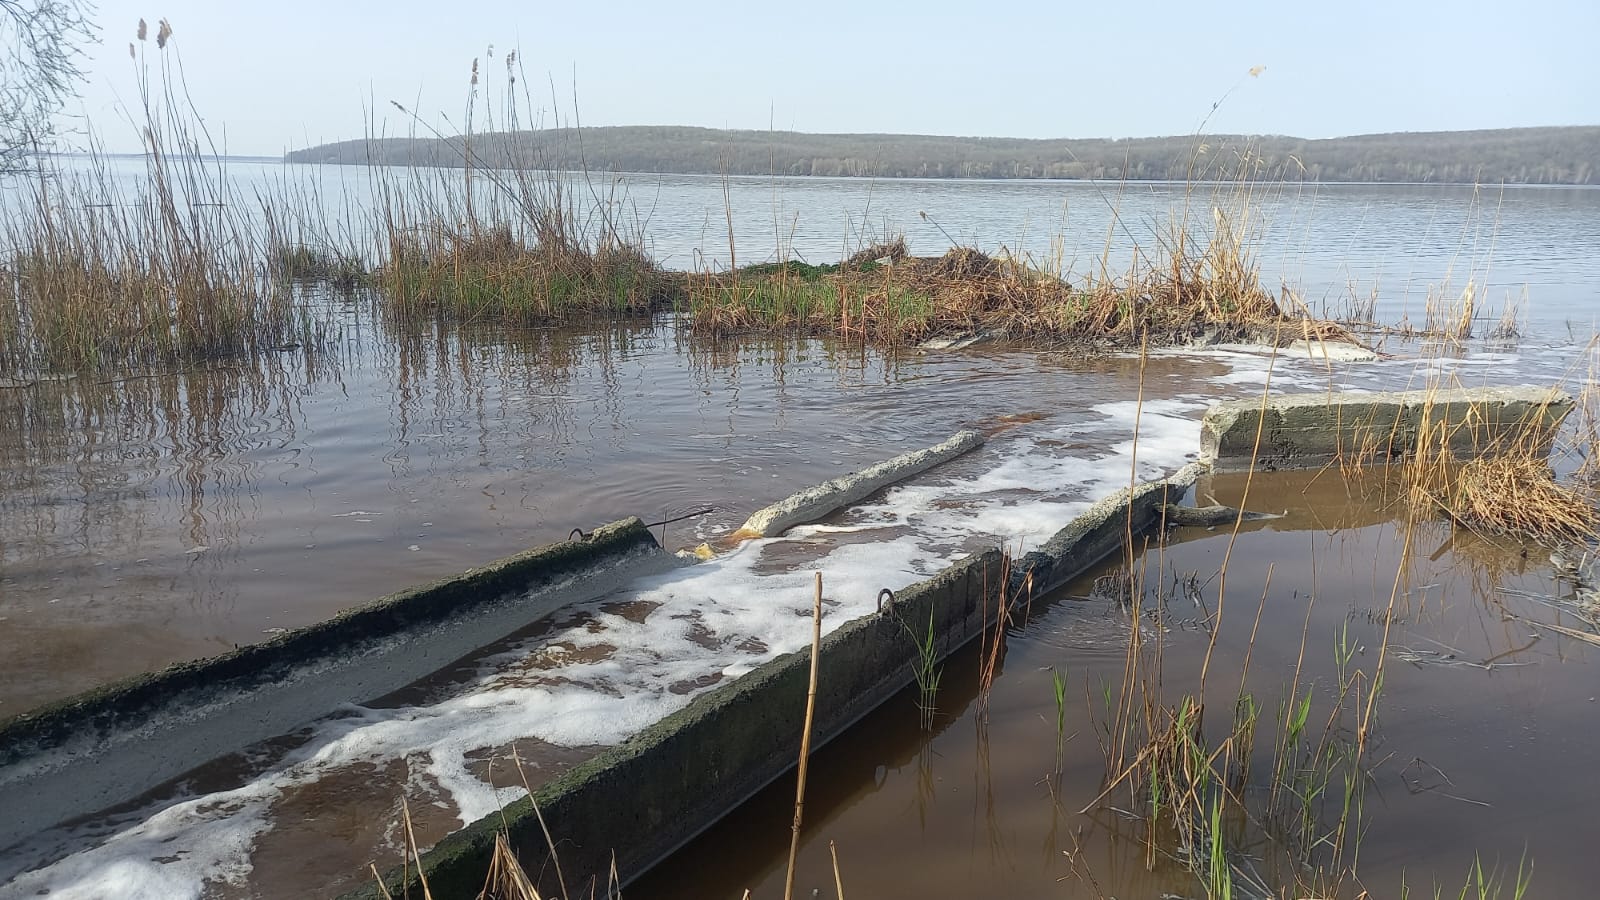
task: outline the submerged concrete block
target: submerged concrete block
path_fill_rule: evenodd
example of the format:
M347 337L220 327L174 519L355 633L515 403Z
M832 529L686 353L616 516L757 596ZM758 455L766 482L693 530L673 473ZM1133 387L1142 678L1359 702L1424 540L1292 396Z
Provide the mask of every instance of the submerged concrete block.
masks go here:
M584 538L536 548L424 586L395 593L327 620L217 657L184 663L104 687L0 722L0 848L62 821L120 804L207 761L265 739L283 735L346 704L366 702L392 692L568 604L603 596L642 574L663 571L679 563L660 549L642 522L634 518L599 528ZM0 857L0 883L15 874Z
M1061 529L1037 549L1024 555L1014 566L1015 597L1030 589L1035 596L1049 591L1080 575L1126 542L1130 537L1167 524L1166 509L1182 497L1206 468L1202 463L1190 463L1164 479L1133 485L1101 499Z
M443 839L418 860L432 896L444 900L470 900L480 894L497 834L502 832L527 869L555 889L542 819L559 845L559 863L575 893L587 895L587 884L604 889L613 866L626 884L794 766L800 748L810 665L810 648L778 658L696 698L686 707L538 789L534 798L517 801ZM901 590L886 610L847 621L823 638L820 652L813 747L819 747L913 682L919 642L932 633L934 655L940 660L993 626L1006 573L999 550L990 550L965 559L933 577ZM418 866L400 867L344 896L349 900L422 895ZM810 621L797 617L794 627L809 631Z
M1299 394L1219 403L1206 412L1202 422L1202 458L1220 472L1249 468L1274 469L1321 466L1339 459L1360 464L1386 463L1415 453L1420 443L1462 456L1497 453L1520 447L1546 451L1560 423L1573 407L1572 396L1548 387L1513 386L1387 393L1331 393Z
M955 458L982 445L986 438L976 431L964 430L935 446L901 455L858 472L836 478L797 493L752 515L739 530L741 535L759 537L777 536L796 526L817 520L838 509L862 499L877 490Z
M477 897L501 831L526 868L555 890L544 825L548 823L569 885L605 885L612 870L628 883L794 766L800 744L810 658L809 649L772 660L735 680L698 696L685 708L538 789L533 799L525 798L444 838L413 866L392 869L381 880L345 895L346 900L420 895L424 872L432 896L445 900ZM932 631L933 655L940 660L992 628L999 614L1001 587L1009 582L1008 603L1022 603L1024 583L1037 595L1084 571L1129 540L1163 524L1165 506L1184 494L1204 467L1192 463L1166 479L1129 487L1100 501L1007 571L1001 551L992 549L963 560L935 576L899 591L889 608L844 623L822 640L813 748L821 746L914 681L920 642ZM809 628L806 619L796 619L796 629Z

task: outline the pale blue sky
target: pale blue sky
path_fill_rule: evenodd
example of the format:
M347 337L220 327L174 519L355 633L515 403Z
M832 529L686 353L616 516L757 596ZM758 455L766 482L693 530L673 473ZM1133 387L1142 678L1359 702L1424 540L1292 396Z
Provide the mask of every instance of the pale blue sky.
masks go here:
M137 149L135 133L115 116L117 98L132 100L135 84L127 49L139 18L171 20L195 104L213 127L225 125L229 152L272 154L311 143L362 136L364 104L375 103L391 134L406 128L390 99L460 121L472 59L494 44L495 59L482 64L499 81L504 53L517 46L540 105L549 108L552 78L564 118L570 115L574 76L584 124L677 124L831 132L863 131L1033 137L1143 136L1194 132L1215 101L1228 95L1205 130L1318 137L1356 133L1600 123L1600 0L1263 2L1046 2L883 4L821 0L800 3L408 2L344 0L225 3L218 0L169 0L159 5L100 0L103 44L94 48L81 104L112 150Z

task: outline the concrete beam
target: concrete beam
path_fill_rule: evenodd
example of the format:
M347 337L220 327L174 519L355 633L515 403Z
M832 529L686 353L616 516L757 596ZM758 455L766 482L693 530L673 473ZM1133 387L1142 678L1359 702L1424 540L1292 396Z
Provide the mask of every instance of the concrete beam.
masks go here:
M482 889L496 835L503 830L526 870L552 882L548 845L534 807L535 801L559 846L559 860L573 895L604 894L613 862L624 886L794 766L800 744L810 654L808 650L778 658L694 700L688 707L580 766L526 798L451 835L421 856L420 864L434 898L470 900ZM999 550L989 550L899 592L890 612L868 615L843 624L824 639L820 655L815 747L822 745L914 681L915 636L922 637L932 622L939 660L974 639L997 618L1002 580L1018 585L1031 577L1036 595L1085 571L1129 540L1160 524L1166 504L1177 500L1204 468L1193 463L1169 479L1124 490L1095 504L1039 549L1005 570ZM393 897L421 895L417 866L393 869L384 876L383 887ZM344 896L346 900L377 900L385 894L373 883ZM1023 595L1007 594L1017 604Z
M1516 446L1530 446L1546 452L1560 424L1573 407L1572 396L1549 388L1518 386L1388 393L1299 394L1219 403L1206 412L1202 422L1202 458L1218 471L1318 467L1339 459L1357 463L1385 463L1414 454L1420 442L1464 456L1502 452Z
M564 606L608 594L640 575L673 567L678 562L659 548L640 519L634 518L599 528L587 537L537 548L432 584L396 593L327 620L221 656L182 664L107 686L0 722L0 848L69 818L95 812L131 799L207 761L265 739L283 735L346 704L366 702L399 689ZM14 874L0 862L0 882Z
M817 520L886 486L905 479L977 448L985 442L984 435L968 430L960 432L938 445L898 456L858 472L836 478L797 493L752 515L736 534L742 537L766 537L777 536L796 526Z
M694 700L688 707L574 769L536 793L445 838L420 859L433 898L470 900L481 892L496 834L503 830L529 873L550 873L547 842L532 805L535 800L560 847L559 861L573 895L588 896L591 882L604 895L612 864L628 880L647 870L795 765L800 744L810 662L810 649L780 657ZM997 612L997 597L1005 576L998 549L971 557L936 576L903 589L889 609L844 623L824 638L821 649L813 747L820 746L914 681L915 642L933 628L937 657L941 659L979 635ZM414 866L389 871L383 883L392 896L420 896L421 883ZM383 895L373 883L344 897L376 900ZM808 619L796 619L796 628L810 629Z
M1055 534L1036 550L1025 555L1014 564L1015 596L1029 587L1035 596L1045 593L1078 576L1132 538L1166 526L1166 506L1178 502L1207 468L1203 463L1191 463L1165 479L1131 486L1101 499Z

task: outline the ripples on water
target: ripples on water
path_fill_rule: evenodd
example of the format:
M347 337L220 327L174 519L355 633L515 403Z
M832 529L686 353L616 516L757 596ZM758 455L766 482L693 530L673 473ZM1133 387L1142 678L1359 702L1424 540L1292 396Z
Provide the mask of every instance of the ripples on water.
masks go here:
M250 878L252 891L315 891L359 877L364 860L393 850L394 803L407 785L437 803L418 825L432 838L521 791L502 779L485 782L485 753L534 738L545 776L687 702L692 694L804 643L805 569L822 566L841 620L868 607L879 588L912 582L986 539L1031 546L1132 473L1139 359L1014 351L892 355L814 340L699 341L666 320L583 332L455 330L398 336L349 309L342 350L331 358L284 352L260 364L97 383L91 377L0 391L0 607L0 717L138 671L248 643L384 593L632 514L656 520L711 506L715 512L667 528L668 548L691 545L733 527L751 510L802 487L971 427L1007 424L984 451L906 485L838 520L658 578L486 657L430 696L336 716L287 744L258 750L137 810L48 836L8 856L3 872L65 856L55 867L0 889L2 895L49 885L61 896L102 894L112 872L118 889L172 897ZM1344 275L1441 279L1452 256L1536 283L1534 327L1516 348L1420 358L1416 346L1395 345L1396 359L1350 368L1281 359L1270 371L1274 390L1419 386L1430 373L1470 383L1556 382L1582 353L1560 323L1583 314L1600 278L1600 192L1520 189L1474 206L1461 189L1337 187L1275 199L1304 222L1262 258L1336 261L1304 266L1307 294L1341 292ZM865 199L876 213L911 222L913 207L990 245L1022 222L1043 228L1051 214L1104 236L1104 196L1083 186L806 182L784 186L783 201L817 218L857 215ZM1136 467L1141 478L1173 469L1197 449L1195 417L1214 398L1257 394L1270 374L1261 355L1160 353L1146 365ZM683 234L695 204L715 181L662 178L655 233ZM1156 222L1178 188L1129 185L1122 215ZM772 199L769 181L737 181L742 213ZM831 259L820 232L800 231L795 247ZM913 230L917 250L941 246Z
M1036 544L1094 499L1126 483L1134 464L1133 427L1138 415L1140 477L1172 470L1196 452L1196 416L1215 395L1249 396L1269 375L1283 390L1387 385L1416 378L1417 360L1397 359L1349 370L1242 353L1215 358L1158 355L1146 363L1144 407L1119 399L1137 386L1137 358L1086 360L1017 352L888 360L807 342L753 345L711 361L664 326L627 336L628 353L602 335L575 336L578 358L551 347L540 359L567 359L559 385L521 367L477 366L470 388L397 363L396 406L376 406L348 375L320 395L330 406L318 416L312 398L297 396L299 447L280 446L248 481L260 496L223 509L256 511L224 523L205 498L215 483L141 494L152 517L172 503L185 530L177 540L153 526L118 531L137 540L163 534L170 567L163 598L180 600L167 622L205 616L210 590L227 584L232 612L269 620L302 590L326 597L333 572L359 569L351 600L372 595L378 573L401 581L430 533L459 549L445 571L567 531L539 509L619 508L667 482L663 509L715 500L720 509L667 544L687 545L737 522L748 509L825 475L1008 413L1029 413L978 453L894 490L832 522L746 545L714 561L645 580L606 604L568 611L572 619L480 659L473 669L416 701L348 711L318 724L286 749L259 748L257 763L197 776L208 789L180 786L128 814L48 834L12 853L10 866L62 860L13 883L11 890L106 888L159 897L232 882L274 895L356 883L361 859L395 854L397 834L370 825L393 820L402 793L430 810L421 825L424 843L522 793L517 783L485 783L484 755L530 739L557 752L531 751L537 784L591 748L617 741L687 702L693 694L803 644L809 568L825 571L836 623L869 610L880 586L899 587L935 571L977 542L998 537L1017 550ZM1511 366L1538 378L1555 377L1565 363L1562 352L1429 362L1469 384ZM94 627L94 606L37 605L36 635ZM528 450L549 428L594 437L555 459ZM271 529L290 514L302 516L308 547ZM661 425L651 433L627 413L638 403ZM265 587L241 570L266 567L283 558ZM386 440L339 448L372 425ZM332 818L298 814L307 806L342 810ZM513 416L507 403L545 411L544 416ZM137 596L112 577L107 594Z

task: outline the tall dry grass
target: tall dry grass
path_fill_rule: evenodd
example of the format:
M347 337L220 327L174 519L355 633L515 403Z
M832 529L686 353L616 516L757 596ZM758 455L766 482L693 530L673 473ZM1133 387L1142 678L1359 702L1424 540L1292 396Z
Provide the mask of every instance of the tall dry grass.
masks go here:
M474 60L463 131L449 142L461 155L461 170L414 166L373 169L373 192L377 200L373 230L379 237L381 259L375 273L382 303L400 319L494 320L520 324L589 319L600 316L641 315L672 307L681 286L645 252L644 224L613 181L601 186L588 174L580 149L544 139L527 125L525 110L536 108L514 50L504 58L504 87L492 92L484 69ZM400 104L394 104L414 125L444 137ZM475 145L478 121L495 140Z
M248 196L236 184L187 97L174 44L152 51L136 46L145 167L136 184L126 184L102 154L80 167L44 163L22 205L0 228L13 250L4 264L11 295L0 310L0 364L9 369L131 367L178 362L319 342L323 335L306 288L324 286L349 296L368 289L392 322L407 327L486 322L521 326L682 311L695 331L713 335L758 332L824 334L891 345L944 336L1003 334L1024 339L1137 343L1303 332L1344 334L1330 323L1313 321L1292 297L1265 289L1251 251L1261 226L1255 209L1268 182L1247 152L1234 162L1232 179L1207 197L1191 184L1191 199L1150 245L1136 247L1127 271L1112 273L1105 252L1090 273L1076 276L1061 265L958 247L936 258L911 258L902 240L869 247L839 265L771 264L720 271L668 272L649 255L647 221L614 180L589 173L575 129L545 129L526 112L537 107L514 51L498 66L473 64L461 131L447 142L462 155L459 170L410 165L371 167L368 200L322 197L313 184L287 177ZM395 104L417 129L445 137L412 111ZM1195 177L1216 179L1222 171L1208 161Z
M1581 441L1582 417L1578 429L1563 429L1562 423L1574 398L1552 387L1546 401L1515 414L1501 408L1491 399L1470 402L1435 400L1441 387L1431 383L1410 452L1397 466L1406 499L1423 514L1441 514L1455 525L1484 536L1520 538L1550 545L1592 542L1600 536L1600 489L1586 478L1559 476L1552 459L1574 452L1558 444ZM1586 385L1582 397L1595 390Z
M149 53L141 26L139 44L130 46L138 79L137 105L130 112L140 128L144 169L131 184L113 170L111 158L97 150L79 164L43 157L19 191L19 200L0 225L0 240L10 249L2 267L9 272L6 310L0 317L0 371L145 366L256 352L319 340L320 330L264 262L263 236L253 204L235 190L223 159L189 101L168 26L163 21L155 51Z

